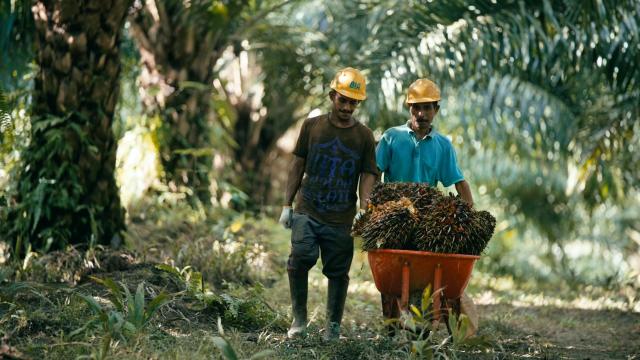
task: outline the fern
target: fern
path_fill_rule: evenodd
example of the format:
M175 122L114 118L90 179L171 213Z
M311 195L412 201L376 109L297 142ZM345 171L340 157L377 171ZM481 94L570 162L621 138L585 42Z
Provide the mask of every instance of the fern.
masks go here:
M5 93L1 88L0 91L0 144L3 144L5 142L4 138L11 139L13 134L13 127L12 120L10 114L9 102Z

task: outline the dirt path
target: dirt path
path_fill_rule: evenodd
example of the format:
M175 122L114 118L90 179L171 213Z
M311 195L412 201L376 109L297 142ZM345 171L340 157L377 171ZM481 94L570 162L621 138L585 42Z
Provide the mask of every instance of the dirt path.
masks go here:
M542 357L576 359L640 359L640 314L615 310L592 310L570 309L547 306L537 307L517 307L506 304L479 306L483 321L480 333L495 337L501 345L515 355L533 354Z
M454 353L458 358L467 359L640 359L640 313L617 310L595 310L573 309L554 306L518 306L506 304L478 305L481 323L478 335L490 341L489 349L471 348ZM317 359L321 358L336 359L407 359L407 353L396 339L390 339L385 336L377 297L362 293L350 294L343 326L344 337L338 344L326 344L321 341L324 287L320 286L310 297L311 323L309 338L296 341L285 340L284 334L276 334L268 345L277 352L278 358L295 359ZM444 326L440 326L438 334L440 339L447 335ZM286 303L281 309L287 312Z
M564 292L561 299L556 291L537 289L527 291L521 289L493 291L487 289L487 283L480 274L476 274L469 287L469 293L478 305L480 317L480 328L478 335L491 341L492 347L485 351L466 351L455 354L460 358L477 359L517 359L524 358L547 359L640 359L640 313L623 309L609 298L593 296L587 299L586 291ZM318 358L319 353L328 355L330 359L354 358L371 359L389 359L402 358L407 355L393 352L402 349L400 344L387 341L383 328L380 306L380 296L374 285L364 256L356 255L351 273L351 281L343 328L344 338L342 344L326 348L313 331L307 341L287 346L281 345L285 340L281 337L273 345L284 358ZM317 332L322 328L326 291L326 281L318 269L313 269L310 275L309 309L311 326ZM289 313L288 287L284 281L279 281L267 293L270 302L282 313ZM366 349L359 352L343 350L348 346ZM282 350L294 347L296 352ZM446 335L443 325L439 332Z

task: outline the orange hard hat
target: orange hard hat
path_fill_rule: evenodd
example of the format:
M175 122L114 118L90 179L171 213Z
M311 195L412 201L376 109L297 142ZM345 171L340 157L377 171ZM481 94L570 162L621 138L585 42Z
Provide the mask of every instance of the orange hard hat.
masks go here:
M344 96L358 100L362 100L366 99L366 81L363 75L356 69L348 67L337 72L329 87Z
M424 78L425 79L419 79L412 83L409 87L407 94L406 103L409 104L431 102L435 102L441 100L440 90L435 83L428 79Z

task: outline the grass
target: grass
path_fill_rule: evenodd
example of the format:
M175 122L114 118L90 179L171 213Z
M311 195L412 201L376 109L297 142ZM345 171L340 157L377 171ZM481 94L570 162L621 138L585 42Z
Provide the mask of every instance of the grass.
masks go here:
M142 212L153 215L143 218L131 216L128 251L118 252L98 250L93 254L71 253L38 257L24 270L6 271L14 281L0 283L0 357L68 359L102 357L98 350L106 335L97 329L72 333L97 317L79 295L91 296L106 309L116 309L109 301L109 289L89 279L89 275L124 283L134 295L138 285L144 282L146 304L163 291L171 300L150 317L148 324L130 335L110 341L106 358L131 359L185 359L224 358L214 339L222 335L242 360L270 349L274 359L410 359L410 350L402 339L386 337L380 306L380 296L374 285L365 254L356 250L350 275L351 279L343 324L343 339L332 344L322 341L327 286L319 265L310 272L309 315L309 337L293 340L286 339L286 330L290 317L290 300L284 266L288 253L289 232L279 228L273 220L234 214L197 214L175 205L158 204ZM588 287L578 288L557 284L520 284L507 277L497 277L475 271L467 291L478 305L480 316L479 334L488 346L444 346L439 354L455 359L638 359L640 355L640 314L627 290ZM442 324L434 337L439 343L448 337ZM164 263L177 271L159 270L153 263ZM218 330L218 317L225 331L223 335ZM87 270L87 258L92 266Z

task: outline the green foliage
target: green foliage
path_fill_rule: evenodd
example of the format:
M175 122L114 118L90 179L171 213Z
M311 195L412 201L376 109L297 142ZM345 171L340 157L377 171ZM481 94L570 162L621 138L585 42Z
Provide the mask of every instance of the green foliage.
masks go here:
M19 89L11 90L10 84L3 84L0 88L0 219L2 219L2 214L10 203L12 198L15 194L16 188L15 178L19 167L22 153L30 141L30 118L27 110L30 100L30 89L29 80L25 80ZM27 74L26 78L32 74Z
M597 267L606 269L619 252L627 256L637 253L638 247L621 228L607 223L608 216L595 216L614 206L616 214L638 202L639 156L637 145L640 141L640 71L633 64L640 62L640 43L637 34L640 21L640 4L636 1L583 2L575 0L543 1L538 2L473 0L425 2L380 0L351 2L325 1L305 4L300 11L304 24L324 35L316 38L311 50L322 63L335 67L348 58L348 64L366 70L369 97L358 110L378 131L404 123L408 117L404 97L408 85L418 77L429 77L439 84L443 92L442 107L435 122L436 129L451 137L466 178L482 203L502 212L501 221L508 231L517 229L519 238L535 237L540 250L535 260L520 262L524 267L516 270L528 277L531 263L543 264L545 271L575 279L574 258L565 248L577 239L586 246L606 248L593 255L613 254ZM608 278L628 272L630 263L617 264L610 269ZM493 253L492 262L510 261L508 255ZM608 228L612 236L593 235L594 228ZM589 271L584 271L580 281L587 281ZM324 83L330 79L326 71Z
M64 34L68 31L85 39L75 24L82 24L81 17L89 14L77 14L76 8L72 9L63 6L56 8L57 36L67 39L60 43L50 36L40 38L38 49L36 79L32 96L34 113L31 119L30 137L21 154L20 169L13 179L15 192L11 194L9 214L6 222L0 223L0 232L7 235L17 257L22 257L30 250L45 251L64 248L69 243L87 245L117 243L124 226L124 214L120 208L113 172L114 142L110 127L115 98L107 99L112 94L117 95L116 82L101 81L108 77L112 78L119 74L118 51L118 27L124 23L124 18L116 19L109 26L86 29L90 42L114 31L114 41L105 42L99 51L115 55L117 57L101 57L99 67L87 65L98 60L99 55L83 58L86 48L84 41L79 47L84 49L73 53L74 76L72 80L69 60L64 71L54 70L54 64L45 59L59 51L70 60L72 55L67 44L74 41ZM43 28L33 26L32 2L2 1L3 11L7 3L11 4L11 14L25 13L31 24L11 33L10 40L33 39L38 31L44 34L47 26L54 26L52 22L42 21ZM20 71L14 70L10 73L19 87L29 82ZM46 3L39 11L50 11L54 4ZM31 58L14 57L30 65ZM102 75L105 63L111 70ZM97 8L89 6L82 9L91 11ZM29 49L34 45L31 41L27 41ZM107 32L97 34L94 30ZM84 76L77 76L85 70ZM100 86L91 86L94 82Z
M30 63L33 58L34 21L31 11L31 3L27 1L1 0L0 3L0 84L7 90L13 90L18 86L23 85L22 80L23 75L30 72Z
M287 319L269 305L264 298L264 288L258 284L245 290L239 291L240 290L232 291L221 295L225 309L223 318L226 324L235 328L256 331L261 331L267 329L280 330L284 331L288 327Z
M432 294L430 284L424 290L422 294L420 308L412 304L409 313L403 313L400 319L387 320L386 324L396 324L398 328L397 336L403 346L408 345L405 350L409 359L435 359L439 358L458 359L457 350L464 348L484 348L489 347L489 342L484 338L468 336L467 330L470 325L468 317L464 314L457 316L450 308L446 324L451 336L442 339L438 338L437 329L439 322L434 322L434 296L442 296L438 290ZM442 320L443 314L440 314Z
M224 337L224 331L221 320L222 319L218 318L218 332L220 336L213 337L212 340L215 345L220 351L226 360L240 360L241 358L237 355L237 351L233 347L231 343ZM255 360L269 357L275 355L275 352L272 350L263 350L246 359L251 360Z
M194 207L210 207L210 174L213 157L219 151L217 147L219 124L214 124L211 108L211 84L216 76L214 66L227 47L232 46L237 49L249 30L269 12L270 1L255 2L243 0L225 1L196 0L188 3L172 0L149 6L140 3L135 6L131 17L132 33L140 47L155 55L155 65L145 64L151 67L150 72L158 72L163 82L174 89L167 91L156 83L145 85L144 89L147 94L145 111L149 115L160 115L164 121L156 131L159 142L160 158L163 164L165 181L172 186L185 186L190 188L187 198ZM163 100L156 101L155 96L160 90Z
M4 277L0 282L3 285L0 288L0 300L4 302L14 302L17 294L23 291L37 292L33 286L26 282L21 282L21 281L4 284ZM3 277L7 275L3 273L1 276Z
M61 159L71 160L80 149L94 153L98 151L82 127L71 119L73 114L63 117L50 116L32 124L33 139L30 146L23 154L24 169L20 174L17 190L23 196L18 204L12 208L8 221L2 228L12 242L16 256L21 257L30 249L46 252L52 249L62 249L71 241L77 242L86 239L88 243L96 244L103 231L103 222L96 221L95 214L100 213L102 209L97 209L87 203L87 193L91 190L83 186L84 171L77 162L69 161L58 163ZM60 217L61 212L80 215L81 221L71 216Z
M110 278L101 279L92 276L93 280L106 288L109 294L109 300L115 309L110 309L100 304L93 296L79 295L88 305L96 317L84 326L69 334L70 337L99 328L102 333L101 346L97 357L102 359L107 356L112 340L120 340L125 342L141 333L146 327L157 311L170 300L167 294L162 293L152 298L150 302L145 305L145 295L144 282L138 285L135 295L131 294L128 288L124 283L120 284L123 290Z
M368 70L368 89L371 95L362 105L372 124L384 128L402 123L407 116L403 99L407 87L415 78L429 76L442 86L444 97L443 108L436 123L439 128L457 129L467 142L474 144L478 153L496 148L500 159L515 158L525 168L531 166L546 174L575 167L579 169L578 186L569 185L570 195L581 197L593 207L609 197L619 203L631 189L637 187L637 167L629 166L638 157L633 144L638 142L640 106L630 99L639 97L640 70L630 65L640 60L637 32L640 7L636 1L603 1L600 6L586 6L575 0L534 2L512 1L498 4L487 0L422 3L392 1L329 3L317 4L316 16L320 19L315 29L327 29L327 36L318 41L318 47L339 59L348 58L352 65ZM519 200L519 192L504 192L503 196L511 200ZM552 229L554 224L545 224L546 229Z
M323 342L319 328L326 299L324 291L310 291L309 308L320 317L312 316L309 337L298 340L285 340L286 320L283 327L261 327L245 328L233 326L231 302L239 318L246 313L240 302L254 298L256 293L239 287L229 290L230 301L224 300L218 312L191 306L195 300L186 294L187 284L176 280L181 270L184 276L195 269L176 269L170 272L160 271L153 264L143 264L124 271L115 271L106 276L114 279L122 298L126 297L118 281L126 282L134 298L136 287L141 281L145 282L147 301L150 293L157 294L163 289L172 292L172 303L163 308L139 334L128 337L127 342L112 340L107 354L109 358L199 358L224 357L211 338L218 337L225 339L239 358L246 358L265 350L276 351L270 358L287 359L314 358L403 359L410 356L410 340L419 340L411 330L392 339L382 335L380 324L380 298L368 290L373 290L365 255L355 254L353 270L350 275L356 292L348 296L343 329L346 339L330 343ZM638 323L637 288L610 290L590 286L571 289L563 282L545 288L532 284L528 288L512 281L512 288L504 284L506 279L478 272L476 267L470 285L469 294L482 294L483 301L490 303L482 306L480 334L497 340L489 349L476 344L455 346L452 338L447 339L442 321L431 345L437 345L446 342L436 356L453 353L449 358L582 358L601 354L609 358L623 358L638 352L637 337L634 331ZM71 339L68 335L97 317L83 299L75 294L91 295L104 309L115 310L109 289L89 283L70 288L67 284L39 284L31 282L8 298L1 295L12 283L4 281L0 285L0 337L6 337L7 345L17 349L29 358L99 358L103 333L99 324L92 331L80 332ZM286 279L257 293L274 307L274 312L286 313L289 307L287 283ZM316 284L324 278L318 268L311 273L310 284ZM213 324L218 316L230 331L218 332ZM557 336L559 328L568 329L561 338ZM278 257L286 256L288 245L281 250ZM416 306L422 311L422 305L427 304L428 299ZM151 243L150 248L159 249L157 243ZM590 338L588 345L579 339ZM288 240L271 237L272 241ZM153 251L144 256L150 258Z
M177 268L166 264L160 264L155 266L161 270L168 272L180 278L184 283L188 294L193 295L199 294L204 292L205 290L202 274L201 272L193 271L191 267L187 266L182 269Z
M231 282L249 284L253 283L261 278L269 279L267 274L260 275L260 269L252 268L252 263L256 265L261 264L274 268L276 264L271 264L267 253L263 252L264 248L261 248L261 244L254 242L248 237L251 232L250 230L245 233L235 232L229 227L223 229L219 227L216 230L218 240L214 241L212 249L208 252L209 262L207 272L217 287L224 287L224 282ZM240 226L239 223L244 223L244 220L239 219L230 226Z
M286 329L286 320L264 300L264 288L259 283L251 287L242 289L231 283L226 283L229 292L213 291L205 286L201 272L194 271L189 265L182 269L164 264L160 264L155 267L178 278L184 286L184 291L186 295L199 301L202 305L189 307L194 310L211 312L223 318L227 324L243 330L274 329Z
M4 155L10 151L14 142L14 131L8 101L3 89L0 87L0 165L4 165ZM0 222L4 223L7 221L6 216L6 201L2 190L0 193ZM0 187L3 183L3 177L7 176L4 170L0 174Z
M204 283L209 284L215 289L224 289L229 284L254 284L258 282L268 285L274 282L285 271L284 261L277 256L273 245L270 239L280 235L274 228L272 220L220 208L207 213L203 210L193 209L178 198L171 198L177 194L167 192L148 197L131 208L129 212L132 222L129 227L128 241L134 244L138 251L158 262L163 262L168 258L174 261L172 265L179 272L186 269L182 276L187 276L189 272L201 272ZM158 249L153 253L149 253L149 249Z
M217 336L212 338L212 340L215 345L221 352L223 356L226 360L237 360L244 359L239 357L228 340L223 337ZM245 359L252 360L267 358L272 356L276 353L272 350L264 350L254 354L250 357Z
M188 307L192 310L211 312L217 314L223 314L226 310L227 297L234 299L226 294L218 294L206 288L203 280L202 273L194 271L189 265L182 269L165 264L158 264L156 268L166 272L179 279L179 283L185 287L181 292L188 298L195 299L197 303Z
M0 87L0 146L4 146L4 144L11 141L13 133L13 128L10 114L10 110L6 95Z
M7 0L0 0L0 7L0 170L0 224L6 222L6 207L15 189L11 179L15 174L20 153L29 141L28 130L28 119L24 114L30 100L30 91L32 87L32 79L33 68L31 64L33 57L33 20L30 2ZM0 241L4 237L0 235Z

